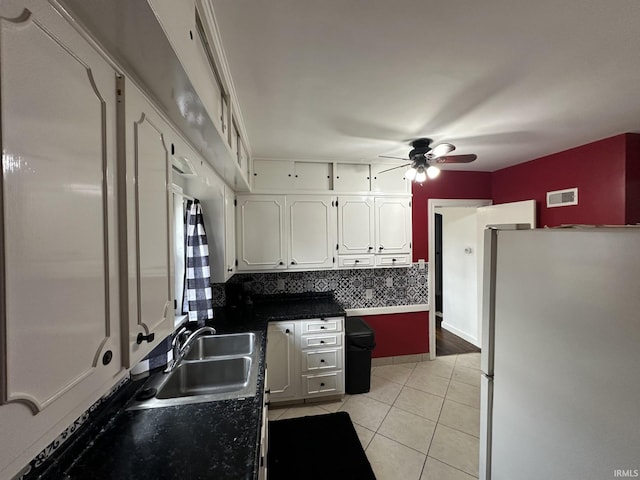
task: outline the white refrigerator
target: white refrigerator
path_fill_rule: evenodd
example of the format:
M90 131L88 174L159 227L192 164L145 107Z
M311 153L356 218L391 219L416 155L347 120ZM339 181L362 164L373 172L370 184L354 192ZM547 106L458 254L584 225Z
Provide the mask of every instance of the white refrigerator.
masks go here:
M497 226L485 231L483 307L480 455L480 480L604 480L640 477L640 227L518 230L517 226Z

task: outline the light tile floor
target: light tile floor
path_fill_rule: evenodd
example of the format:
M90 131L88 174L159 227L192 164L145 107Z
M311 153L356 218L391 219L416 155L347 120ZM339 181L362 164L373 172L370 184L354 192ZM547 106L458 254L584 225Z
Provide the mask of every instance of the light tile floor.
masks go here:
M269 419L274 420L341 411L348 411L378 480L470 480L478 477L480 382L480 353L438 357L434 360L372 367L371 391L365 394L347 395L340 401L279 407L274 406L269 409Z

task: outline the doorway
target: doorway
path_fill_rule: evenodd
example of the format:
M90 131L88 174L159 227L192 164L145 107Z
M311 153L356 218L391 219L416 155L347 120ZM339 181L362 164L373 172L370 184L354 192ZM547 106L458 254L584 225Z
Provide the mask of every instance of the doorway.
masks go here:
M455 344L464 349L480 348L481 342L481 325L483 268L484 230L488 224L519 223L528 223L535 226L535 201L531 200L491 206L491 200L428 199L428 224L434 226L428 229L429 291L434 295L430 298L429 319L429 342L430 360L439 355L458 353ZM437 347L438 333L440 333L440 353Z

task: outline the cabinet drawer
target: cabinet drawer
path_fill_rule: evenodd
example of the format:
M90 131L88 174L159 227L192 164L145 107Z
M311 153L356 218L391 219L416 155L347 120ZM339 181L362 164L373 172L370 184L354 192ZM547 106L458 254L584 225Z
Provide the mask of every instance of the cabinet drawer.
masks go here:
M302 327L301 334L323 333L330 332L339 332L343 330L343 317L329 317L324 319L320 319L306 320L302 322Z
M387 267L400 266L407 267L411 265L411 258L410 254L392 255L376 255L376 266L382 266Z
M351 255L347 256L338 256L339 267L357 268L358 267L369 267L374 266L374 255Z
M323 374L313 375L302 375L302 389L304 397L327 395L344 393L344 386L343 371L337 371Z
M301 337L300 345L301 349L305 349L317 347L325 348L328 347L342 346L342 335L337 333L333 334L317 334L306 336Z
M342 362L343 352L342 347L338 349L326 350L315 350L302 352L302 371L310 371L328 369L342 368Z

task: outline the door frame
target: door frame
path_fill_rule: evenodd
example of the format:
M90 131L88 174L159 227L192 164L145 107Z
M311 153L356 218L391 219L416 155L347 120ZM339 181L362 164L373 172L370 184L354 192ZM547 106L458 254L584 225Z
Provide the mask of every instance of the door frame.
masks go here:
M429 264L428 277L429 305L429 359L433 361L436 357L436 337L435 333L436 327L436 310L435 299L432 299L435 285L435 268L431 268L435 258L435 229L431 227L435 224L435 218L436 208L441 207L477 207L488 206L493 204L492 200L488 199L428 199L427 217L428 233L428 260Z

